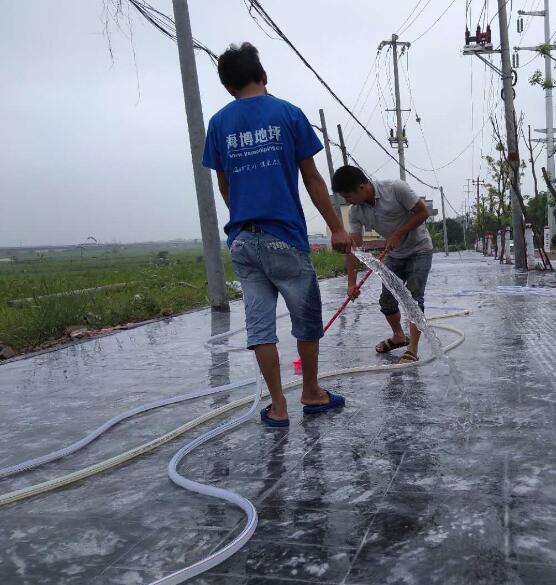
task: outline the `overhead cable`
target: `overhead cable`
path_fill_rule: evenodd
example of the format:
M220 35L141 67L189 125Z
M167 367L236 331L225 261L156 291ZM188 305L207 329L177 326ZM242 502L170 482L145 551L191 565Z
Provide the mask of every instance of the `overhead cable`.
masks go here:
M176 42L177 38L175 23L171 17L155 8L145 0L127 0L139 13L143 17L160 32L169 38ZM193 45L195 49L206 53L215 64L218 58L217 55L201 42L193 38Z
M346 105L343 101L307 60L283 32L264 9L258 0L248 0L250 4L253 8L272 30L278 34L282 39L294 52L336 101L354 120L364 131L370 139L374 141L384 152L411 176L420 183L427 187L437 190L437 187L428 183L401 165L398 159L387 150L382 144L359 119Z
M454 4L455 4L456 0L452 0L448 6L446 8L434 22L421 34L412 41L410 42L413 44L419 40L428 33L431 29L435 27L436 25L443 17Z

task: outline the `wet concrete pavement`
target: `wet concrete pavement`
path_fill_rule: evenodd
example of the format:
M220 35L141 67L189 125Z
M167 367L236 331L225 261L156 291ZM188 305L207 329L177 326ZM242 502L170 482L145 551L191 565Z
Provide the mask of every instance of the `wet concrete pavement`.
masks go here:
M253 538L237 555L190 583L243 585L360 584L504 584L553 585L556 579L556 297L492 293L499 286L556 286L549 276L514 274L512 269L472 253L435 256L427 297L430 314L449 312L453 307L470 308L471 315L446 321L464 331L468 340L450 354L460 383L451 382L446 365L434 363L403 373L351 375L327 381L326 387L347 397L344 411L303 418L296 389L289 392L290 431L270 431L254 420L186 457L179 471L186 476L231 489L252 500L261 517ZM177 488L166 477L166 464L178 448L206 426L128 464L58 491L0 508L0 583L9 585L146 584L198 560L232 538L244 523L240 510ZM202 346L210 334L243 325L242 304L235 303L229 316L202 311L0 367L0 467L53 450L80 437L119 412L149 401L252 376L251 360L247 353L209 352ZM1 494L95 463L155 437L203 413L254 391L250 387L156 410L119 425L83 451L32 472L0 481ZM376 303L380 282L372 277L358 302L349 307L322 341L321 371L397 359L375 355L374 344L388 333ZM279 323L284 379L294 377L289 364L296 354L287 318ZM343 278L321 283L326 315L332 314L346 291ZM444 345L456 338L452 333L440 332ZM486 294L460 293L473 288Z

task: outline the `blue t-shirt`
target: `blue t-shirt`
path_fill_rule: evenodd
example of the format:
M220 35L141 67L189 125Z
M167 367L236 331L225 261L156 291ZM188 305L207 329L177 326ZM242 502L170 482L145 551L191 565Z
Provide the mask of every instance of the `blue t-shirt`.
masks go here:
M224 228L230 246L245 222L252 222L268 233L300 249L309 250L306 224L298 189L298 162L314 155L322 149L322 144L305 115L299 108L283 100L267 95L235 100L216 113L209 122L203 160L203 166L224 172L228 180L230 220Z

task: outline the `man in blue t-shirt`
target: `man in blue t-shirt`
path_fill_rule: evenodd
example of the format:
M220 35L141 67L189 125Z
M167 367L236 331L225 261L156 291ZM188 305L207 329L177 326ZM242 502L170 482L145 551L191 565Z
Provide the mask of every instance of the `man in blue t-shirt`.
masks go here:
M296 337L303 370L303 388L301 399L305 413L316 413L345 404L344 398L322 389L317 382L319 341L323 334L321 302L317 279L310 258L306 224L298 190L298 176L299 170L310 197L331 230L333 248L345 253L350 253L351 240L334 211L325 182L316 168L313 157L323 147L306 117L298 107L269 95L266 90L267 76L260 62L257 49L249 43L243 43L240 47L232 46L218 58L218 71L221 82L235 99L212 117L208 127L203 164L217 172L219 189L230 212L230 219L225 228L234 268L241 282L245 306L248 348L255 351L257 360L270 392L272 403L260 412L262 421L269 426L285 427L289 425L286 400L282 391L276 332L276 306L278 292L284 297L292 320L292 335Z

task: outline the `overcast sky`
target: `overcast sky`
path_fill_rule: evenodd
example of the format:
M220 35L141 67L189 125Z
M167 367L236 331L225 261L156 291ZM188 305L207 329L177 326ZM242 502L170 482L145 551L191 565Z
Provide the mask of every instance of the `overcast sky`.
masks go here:
M103 0L0 0L3 17L0 23L0 135L3 143L0 161L0 245L73 244L92 236L105 243L200 237L200 233L176 45L135 14L131 15L137 70L128 31L112 30L113 64L110 57L102 17ZM438 180L459 213L465 198L466 179L486 172L480 156L489 152L493 143L489 124L480 132L489 112L500 103L499 82L478 59L461 55L465 22L465 0L457 0L435 27L413 44L409 52L409 77L414 101L435 167L441 167L459 154L477 134L474 145L451 165L438 171ZM263 6L317 70L385 145L394 118L381 110L393 107L391 54L384 50L376 62L377 45L398 29L419 0L402 0L386 3L368 0L263 0ZM269 78L269 91L300 106L316 124L319 106L324 108L333 139L337 123L343 124L347 145L359 163L378 178L397 178L398 169L379 148L350 123L345 113L284 43L268 37L249 16L242 0L188 0L194 36L219 54L231 43L249 40L258 47ZM545 128L543 90L529 86L526 79L543 63L539 57L521 70L517 91L517 110L525 112L525 125ZM230 100L206 54L197 55L205 121ZM413 167L432 168L413 109L407 120L408 167L428 182L436 183L434 173ZM448 4L448 0L432 0L421 15L399 38L412 42L436 20ZM324 232L324 224L302 188L302 198L311 233ZM532 45L543 41L542 19L535 18L528 29L522 45ZM440 209L439 192L426 189L409 176L408 181L420 194L432 198ZM410 108L404 56L400 71L403 106ZM515 0L512 10L537 8L541 0ZM171 16L172 0L150 0L153 5ZM215 188L220 226L225 224L228 215ZM510 27L510 45L519 44L514 15ZM329 181L324 153L316 159L325 179ZM484 0L471 0L475 16L479 13ZM493 38L498 42L498 18L493 19ZM521 52L521 64L528 62L530 54ZM490 18L495 17L494 0L490 4ZM525 192L531 191L529 178L525 180Z

